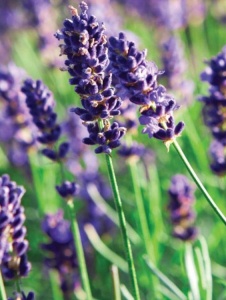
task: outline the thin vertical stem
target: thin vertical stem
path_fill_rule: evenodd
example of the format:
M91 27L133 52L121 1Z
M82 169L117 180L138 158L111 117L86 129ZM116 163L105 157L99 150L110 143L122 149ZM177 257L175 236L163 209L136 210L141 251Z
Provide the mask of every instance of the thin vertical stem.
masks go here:
M4 284L1 271L0 272L0 295L2 300L7 300L7 298Z
M16 287L17 292L20 293L21 293L20 282L20 278L18 275L15 281Z
M92 300L92 296L91 291L86 264L82 245L81 240L78 224L76 218L73 200L69 200L67 203L68 210L69 212L72 229L73 236L78 259L78 263L80 271L81 278L83 287L86 293L86 299L88 300Z
M106 160L108 168L108 171L114 197L116 207L118 214L123 240L128 264L130 277L133 289L133 295L135 299L135 300L139 300L140 298L137 280L132 251L130 242L128 238L128 235L126 227L126 222L122 206L122 204L120 196L116 179L113 166L112 160L110 156L106 154Z
M113 284L114 294L114 300L121 300L121 297L120 282L118 268L114 265L112 265L111 270Z
M226 225L226 218L219 208L218 207L207 191L200 180L197 175L188 161L181 148L177 142L178 141L174 140L173 143L174 146L179 155L184 163L193 179L202 192L206 199L214 210L215 212L220 218L225 225Z
M143 237L143 241L146 249L147 255L148 253L149 258L155 261L154 256L154 251L153 246L151 242L150 232L149 230L147 218L143 201L143 199L139 185L139 181L137 177L137 172L136 167L133 163L129 163L130 171L132 179L132 184L134 191L136 204L138 212L139 219L140 221L141 230Z

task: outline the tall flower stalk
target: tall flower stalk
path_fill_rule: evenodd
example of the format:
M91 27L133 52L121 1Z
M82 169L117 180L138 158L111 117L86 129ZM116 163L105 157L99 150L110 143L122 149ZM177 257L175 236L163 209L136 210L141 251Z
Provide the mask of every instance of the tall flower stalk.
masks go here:
M76 107L71 110L79 116L83 123L87 128L89 136L83 139L83 143L90 145L96 145L95 153L105 153L107 162L108 170L119 218L126 254L133 290L134 299L140 299L132 252L127 232L125 218L114 171L112 160L110 156L112 149L117 148L120 144L120 140L127 130L115 121L111 123L112 118L120 114L121 99L115 94L115 90L112 86L112 76L107 69L109 63L107 38L104 32L104 26L99 24L94 16L89 16L87 12L89 8L85 2L81 2L80 7L81 11L80 15L75 8L70 6L70 10L72 14L72 19L66 19L61 30L56 33L56 38L64 41L60 46L61 50L61 54L67 56L65 63L66 69L71 76L70 84L75 85L75 92L78 93L81 99L82 107Z

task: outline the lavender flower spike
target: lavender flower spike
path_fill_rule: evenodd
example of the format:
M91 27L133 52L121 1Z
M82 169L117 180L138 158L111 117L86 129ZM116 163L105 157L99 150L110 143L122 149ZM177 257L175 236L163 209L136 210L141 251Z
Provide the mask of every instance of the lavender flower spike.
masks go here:
M24 84L21 90L26 96L26 103L28 107L34 123L39 130L40 135L37 139L40 143L44 144L48 147L42 150L42 154L54 161L59 161L64 159L69 149L69 143L64 142L59 145L58 150L54 150L52 149L55 144L59 139L61 134L61 128L57 121L57 115L54 111L55 102L50 91L44 85L40 80L34 81L31 79L24 80Z
M171 214L171 220L174 226L173 236L184 241L190 240L194 240L197 235L197 229L193 225L195 219L195 215L192 210L192 206L194 202L194 195L193 188L186 177L182 175L178 174L172 178L171 185L168 191L170 198L170 202L168 208Z
M23 225L25 218L24 209L21 205L21 199L24 193L24 187L17 186L15 182L11 181L8 175L3 175L0 179L0 266L3 276L7 279L14 279L20 277L27 276L31 268L31 264L28 262L26 253L28 248L28 242L25 238L26 233L26 229Z
M130 101L140 106L141 117L139 118L140 124L145 126L142 132L148 134L150 138L154 137L163 141L168 146L182 131L184 126L184 122L179 122L176 126L174 121L173 112L179 107L171 96L166 93L165 87L157 84L157 77L163 72L159 72L157 67L153 62L149 62L146 60L147 52L137 50L134 43L126 41L126 36L122 33L120 33L118 38L114 37L110 37L109 42L109 57L113 74L118 83L117 87L120 93L129 97Z
M95 145L99 145L96 149L96 153L105 153L110 154L112 149L120 145L120 139L126 131L124 127L120 127L115 124L110 125L108 120L120 114L121 99L115 94L115 90L112 86L112 75L107 71L108 63L109 65L107 38L104 32L105 30L103 24L99 24L94 16L89 16L87 12L89 8L85 2L81 2L80 7L81 11L80 15L74 7L69 6L72 14L72 19L66 19L61 30L56 33L56 38L64 42L60 45L61 51L61 55L67 55L65 62L66 68L71 76L70 84L75 85L75 92L80 95L82 107L73 108L71 111L78 115L87 127L89 133L89 137L84 139L84 144ZM106 126L101 126L102 120L104 120Z

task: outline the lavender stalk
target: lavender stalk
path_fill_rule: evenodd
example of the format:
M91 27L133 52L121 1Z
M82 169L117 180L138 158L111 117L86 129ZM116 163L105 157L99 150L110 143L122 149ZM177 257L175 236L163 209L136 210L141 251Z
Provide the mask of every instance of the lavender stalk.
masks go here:
M106 155L106 159L108 170L110 180L114 197L116 209L117 209L120 223L120 226L123 238L126 254L131 279L133 288L133 294L135 298L136 299L140 299L139 291L138 286L136 274L134 264L133 256L130 242L128 236L126 225L126 222L122 206L122 204L120 196L116 179L114 171L114 169L111 157L108 155Z
M89 282L88 272L87 271L84 253L83 251L81 239L78 225L75 213L74 203L72 198L72 200L67 201L68 212L69 212L72 229L73 234L74 238L75 247L77 251L78 258L80 271L83 284L85 292L86 292L87 300L91 300L92 298L91 290Z

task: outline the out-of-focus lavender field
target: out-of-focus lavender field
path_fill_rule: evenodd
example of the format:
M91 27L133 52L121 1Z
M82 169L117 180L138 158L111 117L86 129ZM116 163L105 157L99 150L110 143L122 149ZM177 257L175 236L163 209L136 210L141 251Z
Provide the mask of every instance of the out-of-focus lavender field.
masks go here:
M0 269L0 299L29 300L83 300L157 299L226 300L226 241L225 237L226 213L226 45L226 2L222 0L92 0L85 2L62 0L1 0L0 5ZM185 164L186 158L208 192L208 196L198 187ZM131 271L127 246L125 240L126 234L131 245L136 273ZM118 190L122 201L122 208L117 200ZM134 289L133 274L139 290ZM114 181L112 162L118 187Z

